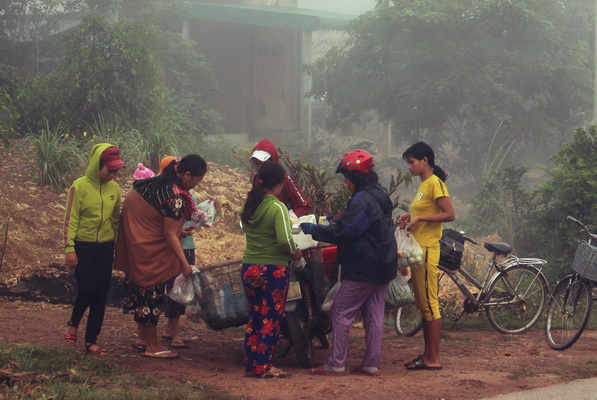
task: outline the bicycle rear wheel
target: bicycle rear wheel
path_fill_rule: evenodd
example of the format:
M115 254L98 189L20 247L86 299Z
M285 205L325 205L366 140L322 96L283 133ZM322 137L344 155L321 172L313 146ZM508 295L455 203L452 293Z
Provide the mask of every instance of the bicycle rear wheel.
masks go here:
M422 329L423 323L420 312L413 301L412 302L396 310L395 321L395 330L397 335L409 337L414 335ZM412 279L409 279L409 285L412 289L413 284Z
M517 334L527 332L538 320L546 303L547 295L547 281L541 272L533 266L527 265L517 265L506 269L495 278L489 287L487 303L495 303L486 307L486 315L491 325L499 332L503 334Z
M561 281L554 290L552 298L549 305L546 324L546 338L549 345L556 350L565 350L574 344L581 335L585 328L589 319L592 307L592 288L589 283L572 275L570 275Z

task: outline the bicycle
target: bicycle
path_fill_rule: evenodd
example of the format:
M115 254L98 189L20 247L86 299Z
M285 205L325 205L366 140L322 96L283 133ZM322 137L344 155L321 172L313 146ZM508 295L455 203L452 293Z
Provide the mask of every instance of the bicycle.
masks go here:
M437 266L441 272L438 278L440 280L447 275L456 285L465 298L462 311L452 316L455 321L459 320L465 312L472 313L485 311L488 320L494 329L503 334L518 334L523 333L532 328L540 318L545 305L548 293L548 283L541 270L547 261L536 258L520 258L510 254L513 248L507 243L488 242L484 244L484 248L493 254L490 262L483 258L483 263L487 264L483 279L480 283L473 275L460 265L454 271L441 264ZM422 320L419 311L413 302L397 310L395 320L395 331L400 336L414 336L422 327ZM482 244L460 232L464 240L475 246ZM478 293L473 293L458 275L477 289ZM503 262L497 262L497 256L509 256Z
M546 327L546 338L549 345L556 350L564 350L570 347L580 338L589 320L592 308L592 302L597 299L593 294L593 287L597 287L597 247L591 245L591 240L597 239L597 234L592 233L586 225L572 217L568 215L567 219L584 228L589 237L589 242L579 240L571 267L575 272L562 279L554 289L548 308Z

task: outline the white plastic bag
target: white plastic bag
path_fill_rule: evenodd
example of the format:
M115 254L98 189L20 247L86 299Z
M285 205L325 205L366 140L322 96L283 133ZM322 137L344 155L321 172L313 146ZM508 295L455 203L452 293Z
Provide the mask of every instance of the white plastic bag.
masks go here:
M412 267L418 267L423 265L423 252L421 248L412 235L409 234L404 240L401 246L398 251L398 264L399 268Z
M199 204L198 205L196 211L192 213L190 223L194 230L198 230L202 227L206 227L211 228L214 226L217 212L216 211L215 205L213 200L208 199Z
M173 300L178 303L182 305L189 306L196 304L197 300L191 276L190 278L186 278L181 274L176 277L172 288L167 295Z
M205 214L205 218L202 222L202 226L208 227L212 227L214 226L217 213L215 206L214 201L210 199L208 199L199 204L198 206Z
M339 266L338 271L338 280L330 290L326 296L322 305L322 311L327 313L331 312L332 306L337 293L340 287L341 283L341 266Z
M325 312L331 312L332 306L336 295L340 287L341 283L339 280L329 291L322 305L322 311Z
M407 236L407 233L405 228L396 227L395 234L394 234L397 244L397 249L400 249L403 243Z
M317 246L318 242L312 238L311 234L306 234L300 230L300 223L307 222L311 223L316 224L316 218L314 214L308 214L310 215L301 216L298 220L298 224L292 226L294 232L298 232L293 234L293 238L296 243L301 250L303 250Z

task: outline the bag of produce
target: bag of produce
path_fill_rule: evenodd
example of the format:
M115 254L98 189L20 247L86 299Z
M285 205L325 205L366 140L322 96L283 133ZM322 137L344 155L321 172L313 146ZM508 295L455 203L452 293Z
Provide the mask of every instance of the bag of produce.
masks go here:
M386 308L390 309L394 309L402 307L410 303L414 303L414 295L405 277L400 273L398 273L396 278L393 279L389 284L388 291L386 295L385 302Z
M398 250L398 264L399 268L412 267L418 267L422 265L424 261L424 256L423 252L421 248L412 235L408 234L404 240L401 247Z

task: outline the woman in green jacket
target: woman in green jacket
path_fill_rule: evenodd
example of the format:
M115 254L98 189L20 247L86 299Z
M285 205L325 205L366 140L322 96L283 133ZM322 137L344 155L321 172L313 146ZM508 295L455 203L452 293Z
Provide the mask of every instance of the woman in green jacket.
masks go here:
M64 220L63 239L66 265L74 269L78 291L64 337L68 343L76 343L79 324L85 311L89 308L85 337L86 350L102 356L109 353L97 345L97 339L103 323L106 299L110 284L114 253L114 243L118 225L121 201L120 187L113 181L120 168L124 167L118 148L110 144L102 143L93 147L85 176L75 180L68 193Z
M280 164L267 160L261 166L255 178L253 186L241 211L241 219L246 239L246 249L243 256L242 278L250 308L250 319L247 325L245 335L245 376L258 378L271 377L282 378L288 376L285 372L271 366L271 360L277 341L284 314L285 303L289 281L288 265L291 258L296 260L302 258L302 253L292 238L291 225L288 210L284 204L276 198L282 190L286 173Z

